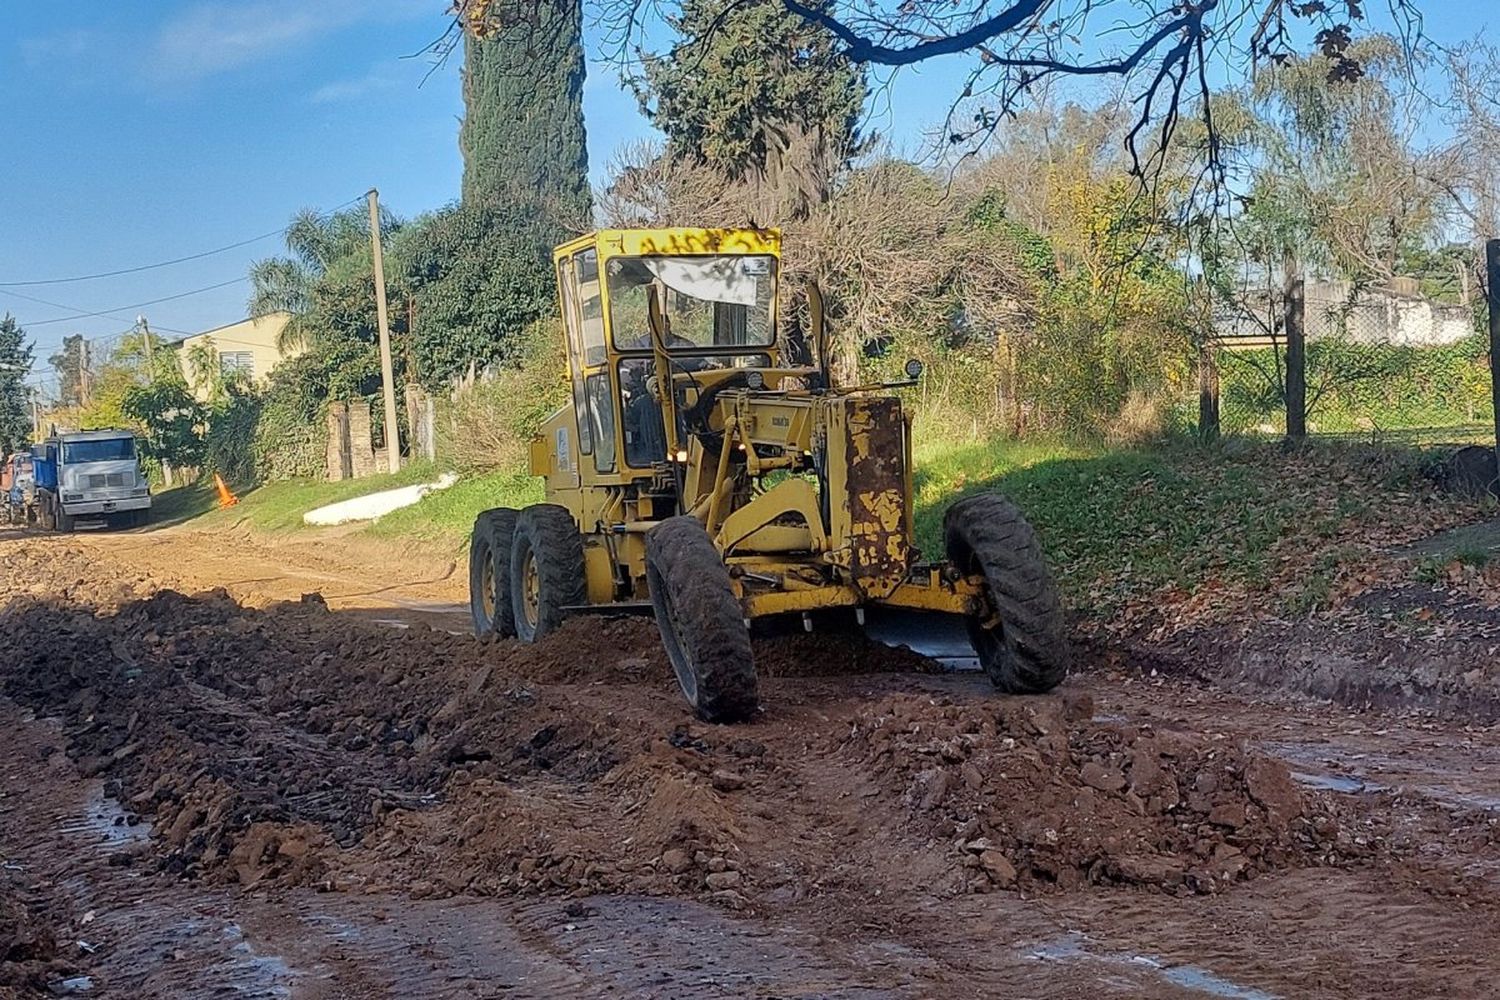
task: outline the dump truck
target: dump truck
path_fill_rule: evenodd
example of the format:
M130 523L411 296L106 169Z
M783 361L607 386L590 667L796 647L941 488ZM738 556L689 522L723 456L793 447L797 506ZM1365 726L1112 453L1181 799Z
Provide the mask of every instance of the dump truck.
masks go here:
M108 429L65 433L49 437L33 447L33 464L35 473L37 520L44 529L70 533L79 518L102 521L117 528L144 525L151 506L150 487L140 465L135 436L130 430Z
M0 470L0 501L5 505L5 522L10 525L26 525L34 522L36 517L36 489L32 455L30 451L19 451L8 456Z
M920 379L922 366L913 360L900 382L845 387L832 385L822 297L815 284L806 286L805 336L815 357L799 358L783 334L780 233L773 229L602 230L562 245L554 254L572 399L544 422L530 449L530 471L544 480L546 501L521 510L493 508L476 517L470 547L470 606L476 632L535 642L578 613L639 611L653 614L684 697L702 718L715 722L744 721L758 710L758 687L749 627L756 619L850 609L895 608L962 616L978 658L997 688L1016 693L1048 691L1063 678L1069 658L1058 597L1036 534L1013 502L995 493L969 495L950 505L943 524L945 550L936 560L919 551L914 540L912 418L897 390Z

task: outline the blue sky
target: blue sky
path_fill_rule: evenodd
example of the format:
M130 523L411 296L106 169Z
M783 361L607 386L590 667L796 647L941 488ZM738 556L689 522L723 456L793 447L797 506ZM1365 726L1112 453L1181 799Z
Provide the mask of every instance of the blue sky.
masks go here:
M127 267L192 254L277 230L298 207L332 208L378 185L387 206L408 217L456 198L462 167L456 136L462 111L457 58L433 71L431 58L417 55L446 28L443 0L169 0L153 3L55 5L11 0L0 12L0 283L62 277ZM277 239L264 239L241 249L168 268L96 281L0 289L0 311L16 314L36 341L39 368L66 333L105 339L126 330L139 312L161 330L196 331L239 319L245 313L247 264L280 249ZM952 62L906 71L890 87L879 89L868 127L889 136L900 150L915 151L954 95L963 63ZM613 68L596 60L591 65L584 98L592 169L596 179L621 144L651 134ZM1475 31L1487 7L1476 1L1429 3L1429 28ZM58 320L78 312L120 308L118 315ZM219 288L152 305L134 305L219 284ZM600 56L598 32L589 27L590 56ZM80 12L77 24L63 19L67 9Z

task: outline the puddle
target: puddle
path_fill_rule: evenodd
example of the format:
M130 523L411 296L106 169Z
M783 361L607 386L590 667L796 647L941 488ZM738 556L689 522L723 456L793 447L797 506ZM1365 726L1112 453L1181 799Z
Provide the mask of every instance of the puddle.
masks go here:
M60 825L61 832L87 840L94 846L110 852L147 841L151 833L151 824L143 818L137 816L135 825L131 825L129 816L117 801L104 795L102 782L90 782L88 799L82 814L65 819Z
M1277 994L1236 983L1203 967L1191 964L1175 964L1157 956L1124 952L1097 952L1089 949L1089 938L1081 932L1072 931L1036 946L1026 955L1031 959L1042 961L1088 961L1116 967L1129 967L1148 970L1163 980L1173 985L1225 1000L1282 1000Z
M1294 766L1300 765L1307 770L1292 770L1292 777L1307 787L1347 794L1372 793L1395 789L1413 792L1448 805L1491 812L1500 812L1500 797L1473 788L1479 781L1469 776L1424 760L1419 755L1402 758L1385 753L1353 752L1328 743L1311 744L1295 742L1267 741L1260 745L1269 753ZM1350 767L1355 760L1359 769L1390 776L1392 780L1382 783L1347 774L1332 774L1315 768L1322 766Z
M295 977L293 971L280 956L258 954L246 939L238 924L229 923L221 930L221 938L229 947L230 957L214 966L214 975L237 996L280 1000L292 997L291 984Z
M1292 770L1291 775L1294 780L1305 787L1348 794L1355 794L1363 792L1376 792L1384 790L1384 786L1349 776L1305 772Z

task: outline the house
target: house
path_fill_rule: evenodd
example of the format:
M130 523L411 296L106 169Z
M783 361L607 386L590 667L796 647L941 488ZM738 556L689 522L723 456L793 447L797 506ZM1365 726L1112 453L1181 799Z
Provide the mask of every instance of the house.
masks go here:
M209 344L217 358L220 369L226 373L241 373L253 383L262 384L276 364L303 352L301 347L291 347L284 351L278 342L291 316L286 313L273 313L260 317L250 318L190 336L170 344L189 385L195 386L195 393L201 397L206 395L206 389L198 384L202 381L195 369L191 358L201 355L200 345Z
M1333 339L1348 344L1415 347L1441 347L1459 342L1476 334L1473 312L1468 305L1440 304L1424 296L1416 279L1396 278L1388 286L1358 287L1347 281L1311 277L1304 282L1304 330L1308 343ZM1281 338L1282 290L1276 287L1246 287L1239 290L1239 302L1217 307L1213 321L1220 343L1230 350L1252 350L1271 346Z

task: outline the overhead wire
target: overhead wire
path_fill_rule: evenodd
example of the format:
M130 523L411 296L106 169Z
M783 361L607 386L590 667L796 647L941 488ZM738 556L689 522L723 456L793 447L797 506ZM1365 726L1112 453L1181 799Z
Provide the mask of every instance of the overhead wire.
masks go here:
M90 311L13 290L18 286L56 284L135 273L207 257L287 232L289 225L274 232L226 246L166 261L69 278L0 282L0 294L71 311L72 315L27 322L23 324L26 328L98 317L127 318L117 315L125 311L161 303L226 287L239 281L248 280L248 276L193 290L144 302ZM315 214L315 218L327 218L363 199L363 194ZM156 327L162 332L185 336L194 336L192 332L165 327Z
M21 324L26 328L100 317L128 319L127 311L198 295L249 280L248 275L154 299L97 310L87 310L17 291L16 287L25 287L85 281L138 273L201 259L246 246L287 232L290 227L285 225L277 230L220 247L164 261L73 277L0 282L0 294L11 297L72 312L72 315L32 321ZM33 367L27 372L35 378L24 383L41 390L49 381L61 385L62 373L49 365L41 368ZM84 338L91 345L99 349L118 342L138 329L134 326L129 330L107 337ZM152 324L152 332L172 334L185 338L199 336L213 331L193 332ZM361 195L315 214L318 219L327 218L366 197ZM232 338L214 338L219 342L253 347L259 344ZM50 376L34 377L41 371L53 372Z
M163 261L113 270L68 277L0 282L0 288L24 287L81 282L125 275L161 268L205 258L253 244L286 233L288 226L283 226L273 231L216 248ZM366 197L361 195L317 214L319 218L331 215Z
M250 280L248 276L241 276L226 281L150 300L93 311L79 312L75 315L51 318L27 322L23 325L28 329L33 327L96 317L107 317L130 310L188 297L222 288ZM7 290L3 294L29 299L60 308L72 308L67 306L41 300Z

